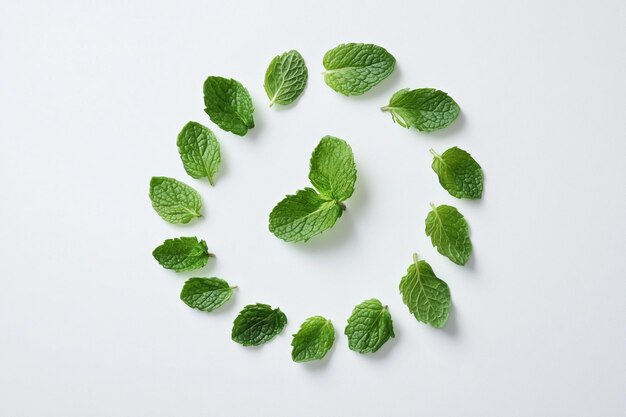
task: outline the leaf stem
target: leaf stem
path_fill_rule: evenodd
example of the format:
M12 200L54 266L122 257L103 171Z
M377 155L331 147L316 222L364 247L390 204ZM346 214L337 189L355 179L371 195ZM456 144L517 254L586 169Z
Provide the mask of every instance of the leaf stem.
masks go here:
M341 207L342 211L345 211L347 207L346 206L344 203L340 202L338 202L338 205Z
M384 106L379 109L384 112L384 111L388 111L389 109L389 107L388 106Z
M435 158L442 159L440 155L431 148L429 151Z
M207 177L209 182L211 186L212 186L216 185L214 183L214 181L212 177Z
M432 209L435 210L437 208L436 204L435 206L432 202L430 203L429 203Z
M413 261L417 266L418 261L419 261L417 253L413 253Z

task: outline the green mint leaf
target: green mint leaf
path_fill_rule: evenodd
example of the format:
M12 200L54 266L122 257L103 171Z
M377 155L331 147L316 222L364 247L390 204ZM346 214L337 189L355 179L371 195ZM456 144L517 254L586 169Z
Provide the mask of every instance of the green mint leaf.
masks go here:
M276 236L284 241L291 242L307 241L312 237L332 227L342 214L342 206L335 201L326 199L311 188L306 188L293 195L289 195L276 205L269 216L269 230Z
M264 86L266 92L270 100L270 107L275 103L282 105L286 105L295 101L303 92L307 83L308 77L308 71L303 58L297 51L292 50L275 57L271 62L266 72Z
M209 115L210 119L222 129L233 133L240 136L244 136L248 130L254 128L254 123L253 116L254 108L251 97L248 91L242 84L235 80L216 76L209 76L204 83L204 92L205 112Z
M177 144L180 156L187 174L196 179L206 177L212 186L214 184L213 178L217 171L221 161L220 148L218 141L212 131L206 127L196 122L188 122L183 128L179 134L177 140Z
M349 343L349 348L354 351L361 353L371 353L375 352L386 343L390 337L395 337L392 319L387 307L382 305L380 301L376 299L371 299L363 302L355 307L349 319L345 330Z
M431 237L432 245L437 248L438 252L445 256L458 265L464 265L469 258L472 251L472 245L469 236L469 227L463 215L455 208L451 206L445 205L436 206L431 204L432 209L429 213L426 219L426 235Z
M310 162L310 169L309 178L311 182L322 195L339 202L346 200L353 194L356 177L356 168L351 147L344 140L330 136L325 136L320 142L313 152Z
M167 222L176 224L180 223L184 224L197 217L201 217L200 211L202 204L199 194L191 187L175 179L167 177L152 177L150 184L150 190L149 194L154 210Z
M231 335L232 340L244 346L257 346L265 343L269 341L277 335L282 332L287 323L287 317L279 308L273 309L269 305L257 303L245 306L244 308L235 319Z
M386 78L394 71L396 59L382 47L371 44L349 43L340 45L326 52L323 59L323 64L325 68L324 77L326 84L334 90L347 96L352 95L360 95L366 92Z
M230 299L234 288L229 285L226 281L215 277L210 278L191 278L186 281L180 295L181 300L190 307L206 312L210 312L220 307Z
M307 319L301 326L298 332L293 335L292 346L292 358L294 362L304 362L322 359L332 347L335 339L335 330L330 320L320 316L315 316Z
M432 164L432 168L438 176L440 184L453 196L458 198L481 199L483 188L483 175L481 167L472 157L468 152L457 147L454 147L447 150L441 155L437 154L433 149L429 150L434 157Z
M430 88L421 88L412 90L406 89L400 90L392 96L388 105L381 108L381 110L390 112L394 121L400 125L406 128L412 127L421 131L430 132L445 128L453 122L459 115L460 109L457 103L443 91Z
M437 328L443 327L448 320L451 303L450 291L448 285L436 276L431 267L427 262L418 259L416 253L413 256L413 262L408 268L407 275L402 278L399 286L403 301L417 320L431 325Z
M193 270L201 268L205 266L209 258L215 255L209 253L205 240L198 241L197 237L181 237L167 240L162 244L153 250L152 255L164 268L173 270L179 272Z

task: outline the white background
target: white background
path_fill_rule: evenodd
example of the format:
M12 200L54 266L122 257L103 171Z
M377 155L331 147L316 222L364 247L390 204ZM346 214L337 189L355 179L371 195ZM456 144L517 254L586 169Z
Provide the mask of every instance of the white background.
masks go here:
M0 16L0 171L2 182L0 261L0 415L8 417L63 416L170 416L261 417L314 416L626 416L625 236L626 124L626 4L622 1L318 1L314 2L154 1L3 1ZM308 159L319 139L327 133L346 139L354 149L358 170L357 188L337 226L306 244L286 244L268 233L267 214L283 196L307 185ZM394 75L362 97L342 97L323 84L321 59L326 50L347 41L380 43L398 59ZM400 128L380 109L395 90L434 86L450 93L462 107L462 117L446 131L428 135ZM438 330L417 322L403 305L397 289L415 250L450 285L454 306L447 328ZM215 127L203 111L202 84L208 74L238 78L254 96L256 128L242 139ZM469 221L475 250L467 267L456 266L433 250L423 230L429 202L456 205ZM442 189L430 167L429 147L441 152L455 144L474 154L486 175L484 199L478 201L455 200ZM213 128L221 143L224 161L215 187L186 176L174 145L178 131L190 119ZM343 328L353 306L373 296L390 306L397 336L376 354L363 356L348 350ZM169 225L155 215L148 198L148 182L152 175L173 176L195 187L203 196L205 217L186 226ZM311 80L296 106L270 109L261 83L270 58L295 47L307 60ZM232 320L245 303L266 302L287 312L289 324L281 336L261 348L244 348L229 340ZM290 361L290 336L304 319L317 313L332 319L337 329L336 345L323 363L297 364ZM179 274L162 269L150 254L165 238L197 234L218 257L200 272ZM177 297L188 276L219 276L241 287L230 304L210 315L187 308Z

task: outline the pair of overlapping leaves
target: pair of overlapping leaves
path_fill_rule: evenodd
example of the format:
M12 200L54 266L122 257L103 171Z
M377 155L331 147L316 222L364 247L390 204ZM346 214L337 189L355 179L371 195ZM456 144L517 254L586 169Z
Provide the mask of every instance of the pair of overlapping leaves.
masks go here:
M269 228L272 233L283 240L290 242L307 241L312 237L332 227L345 209L343 202L353 195L357 175L355 163L351 147L344 140L331 136L325 136L320 142L313 152L310 162L309 180L315 189L308 187L298 191L293 195L289 195L276 205L269 217Z

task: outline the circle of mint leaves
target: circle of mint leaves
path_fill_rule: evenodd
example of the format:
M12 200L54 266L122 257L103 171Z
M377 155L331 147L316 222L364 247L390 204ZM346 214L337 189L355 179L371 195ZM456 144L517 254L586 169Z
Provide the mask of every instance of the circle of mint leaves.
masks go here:
M343 44L327 52L323 61L325 82L334 90L347 96L363 94L389 76L395 67L395 58L383 48L368 44ZM456 119L460 111L457 104L447 94L435 89L404 89L396 92L381 110L390 112L394 122L406 128L412 127L420 131L429 132L445 128ZM415 255L400 283L402 299L417 320L441 329L447 321L451 304L449 288L445 282L436 277L429 264ZM243 136L254 127L252 100L247 90L236 80L210 76L204 83L206 111L212 121L222 129ZM394 335L392 319L387 307L375 299L366 300L355 307L345 329L350 349L362 353L374 353ZM426 233L440 253L459 265L464 265L472 251L467 223L454 207L442 205L438 207L431 204L432 210L426 219ZM476 199L482 196L482 169L467 152L455 147L440 155L431 149L434 158L432 167L439 177L440 184L454 197ZM195 179L206 177L212 185L221 159L219 145L212 131L199 123L189 122L180 133L177 142L186 172ZM153 177L150 186L150 197L154 208L163 219L172 223L187 223L195 217L200 217L201 201L197 191L181 182L168 177ZM303 58L297 51L289 51L273 59L266 73L264 86L270 101L270 107L275 104L286 105L296 101L305 90L308 74ZM282 332L287 323L285 314L264 304L246 305L235 320L231 339L245 346L264 344ZM180 272L202 268L213 255L209 253L205 241L182 237L168 240L154 250L153 255L163 267ZM334 328L329 320L319 316L307 318L294 336L292 358L296 362L322 359L334 344ZM235 288L220 278L190 278L185 283L179 298L190 307L209 312L229 301ZM338 218L346 207L337 199L338 208L328 205L335 200L308 187L282 201L274 210L291 197L296 198L302 191L304 199L321 199ZM310 173L311 180L322 183L337 172ZM225 99L221 102L207 101L207 94L218 92ZM286 238L274 232L271 217L269 230L284 241L294 241L293 234ZM305 241L331 227L336 219L329 226L298 241ZM328 167L333 161L323 160L318 165ZM451 235L456 241L452 243L441 237ZM181 206L171 207L172 196ZM262 322L266 332L255 325Z

